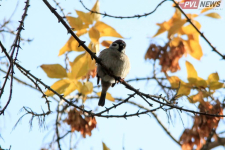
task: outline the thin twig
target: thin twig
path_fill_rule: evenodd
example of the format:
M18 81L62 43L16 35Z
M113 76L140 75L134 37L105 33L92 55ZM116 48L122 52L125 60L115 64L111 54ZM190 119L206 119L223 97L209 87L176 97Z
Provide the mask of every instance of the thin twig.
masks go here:
M145 13L140 15L126 16L116 16L107 14L106 12L104 13L99 12L91 10L85 6L82 0L80 0L80 2L85 9L92 13L99 14L105 17L105 16L113 18L122 19L126 19L135 18L148 17L146 16L150 15L156 11L159 6L162 6L160 5L167 1L169 0L164 0L159 3L155 8L154 10L148 13Z

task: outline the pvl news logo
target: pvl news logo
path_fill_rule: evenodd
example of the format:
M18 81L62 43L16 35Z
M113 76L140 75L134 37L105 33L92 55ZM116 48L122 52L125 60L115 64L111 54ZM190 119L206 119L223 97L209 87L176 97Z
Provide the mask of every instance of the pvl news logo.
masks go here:
M218 1L214 0L185 0L181 2L180 1L179 6L183 9L196 9L211 8L222 8L222 4L221 0L216 0Z

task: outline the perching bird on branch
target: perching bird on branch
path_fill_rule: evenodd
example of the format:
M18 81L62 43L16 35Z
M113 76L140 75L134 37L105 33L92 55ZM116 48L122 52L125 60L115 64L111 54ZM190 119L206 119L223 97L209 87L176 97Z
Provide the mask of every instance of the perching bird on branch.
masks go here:
M130 64L129 59L125 53L126 43L122 40L115 40L110 46L110 47L101 51L99 57L102 63L108 68L110 72L116 76L121 78L124 79L127 75L130 69ZM106 94L110 86L114 86L116 82L115 78L114 78L107 74L105 70L103 69L101 65L98 64L97 67L97 77L98 79L97 84L99 84L99 78L101 78L102 91L101 94L98 105L100 106L104 106L105 102Z

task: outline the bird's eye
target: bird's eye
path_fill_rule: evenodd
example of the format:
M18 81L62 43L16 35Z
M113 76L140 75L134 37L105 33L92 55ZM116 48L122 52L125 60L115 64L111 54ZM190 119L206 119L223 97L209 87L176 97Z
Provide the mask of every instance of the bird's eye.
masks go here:
M120 46L124 47L124 44L120 44Z
M115 43L113 43L112 46L117 46L117 44Z

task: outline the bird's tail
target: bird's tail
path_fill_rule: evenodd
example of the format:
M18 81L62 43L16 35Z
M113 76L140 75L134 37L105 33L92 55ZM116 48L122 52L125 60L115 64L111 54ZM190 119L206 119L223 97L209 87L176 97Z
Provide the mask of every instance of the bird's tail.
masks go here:
M104 94L102 91L98 104L100 106L104 106L105 102L106 95L105 91Z
M102 80L101 82L102 86L102 90L98 105L100 106L104 106L105 105L105 101L106 95L108 89L111 85L111 83L109 82L105 82Z

